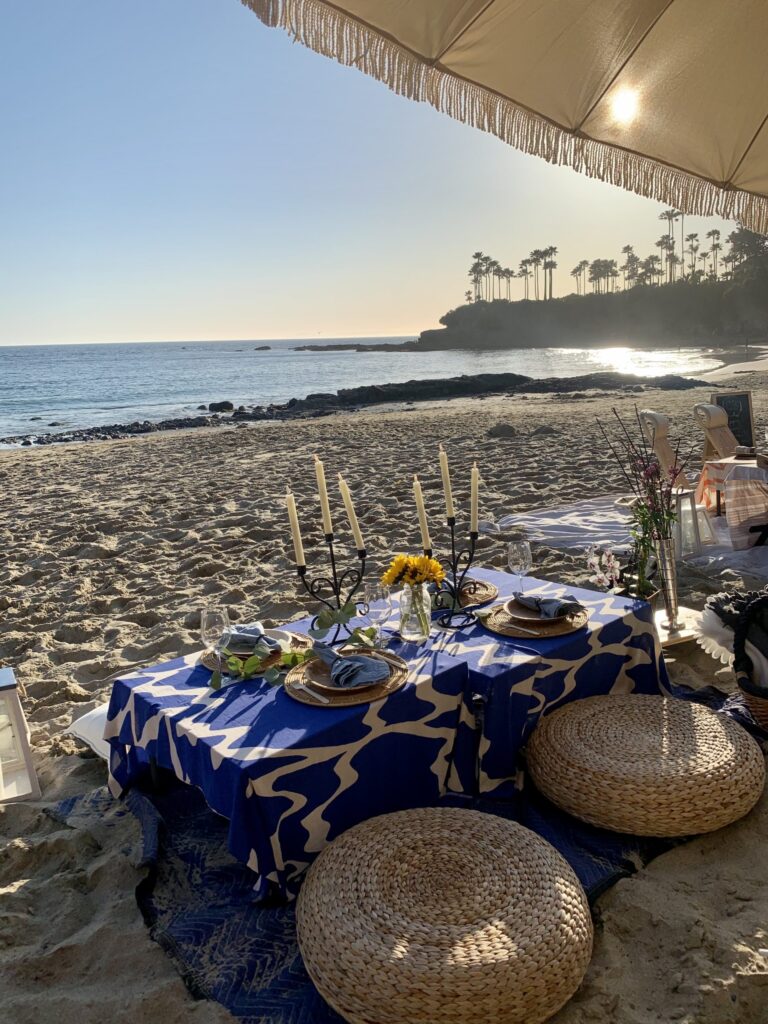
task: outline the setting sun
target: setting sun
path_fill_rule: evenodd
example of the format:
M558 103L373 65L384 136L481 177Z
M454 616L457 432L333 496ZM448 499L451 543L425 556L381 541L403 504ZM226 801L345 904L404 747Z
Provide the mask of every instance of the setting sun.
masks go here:
M634 120L637 114L639 105L639 99L637 90L633 88L623 87L616 93L611 102L611 110L615 121L622 124L629 124Z

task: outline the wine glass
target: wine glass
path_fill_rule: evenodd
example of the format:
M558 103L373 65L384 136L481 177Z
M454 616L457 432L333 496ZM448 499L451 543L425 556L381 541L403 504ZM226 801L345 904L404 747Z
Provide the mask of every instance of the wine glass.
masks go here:
M231 631L231 626L229 616L225 606L206 606L201 613L201 637L207 649L212 649L216 657L219 672L221 672L221 656L222 648L226 647Z
M518 576L518 583L519 591L522 593L524 589L523 579L528 573L532 565L532 555L530 543L525 540L509 542L507 546L507 561L510 571Z
M363 592L363 601L368 606L364 617L372 624L376 631L375 644L379 647L382 628L391 617L393 608L392 593L389 587L379 584L367 584Z

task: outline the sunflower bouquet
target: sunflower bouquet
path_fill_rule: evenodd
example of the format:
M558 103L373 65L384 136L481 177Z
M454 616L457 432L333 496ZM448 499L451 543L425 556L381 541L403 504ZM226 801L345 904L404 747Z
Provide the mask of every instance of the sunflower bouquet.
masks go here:
M426 555L412 556L402 554L395 556L381 579L383 585L389 587L402 586L400 635L403 639L416 642L426 640L429 635L431 622L431 597L427 588L430 584L439 588L445 576L444 570L437 560Z
M433 583L437 586L441 584L445 576L443 568L436 559L424 555L414 556L400 554L394 557L389 567L381 578L381 583L386 586L393 587L401 585L408 586L414 586Z

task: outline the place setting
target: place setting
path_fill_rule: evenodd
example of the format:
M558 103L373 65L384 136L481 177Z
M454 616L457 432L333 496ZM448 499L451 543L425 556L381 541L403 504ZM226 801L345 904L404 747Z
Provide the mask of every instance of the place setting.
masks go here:
M486 608L474 611L475 617L483 627L494 633L506 637L528 639L557 637L578 631L587 625L589 618L588 610L573 596L549 597L525 592L524 581L532 565L532 554L530 544L527 540L510 541L507 546L507 559L510 572L517 576L518 586L512 597Z

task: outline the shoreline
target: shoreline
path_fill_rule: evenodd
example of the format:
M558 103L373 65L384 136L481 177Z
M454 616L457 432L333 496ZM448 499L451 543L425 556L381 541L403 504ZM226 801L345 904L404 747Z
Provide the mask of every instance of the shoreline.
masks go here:
M32 431L0 438L0 448L43 447L61 444L124 439L136 436L171 431L244 425L250 422L269 422L313 419L380 406L404 405L409 408L426 402L445 401L460 398L483 398L495 395L560 394L619 390L640 393L647 389L682 390L699 386L708 382L676 374L645 376L607 371L598 371L569 377L532 378L516 373L482 374L445 378L428 378L343 389L333 393L312 393L303 398L293 398L282 404L242 406L235 408L231 402L210 403L207 411L200 415L174 418L157 422L146 420L66 430L53 433L37 434ZM719 359L727 358L724 352L713 356ZM705 377L716 370L703 372L700 377Z

